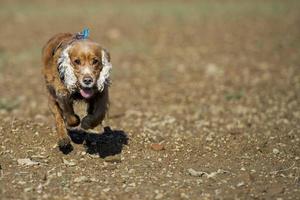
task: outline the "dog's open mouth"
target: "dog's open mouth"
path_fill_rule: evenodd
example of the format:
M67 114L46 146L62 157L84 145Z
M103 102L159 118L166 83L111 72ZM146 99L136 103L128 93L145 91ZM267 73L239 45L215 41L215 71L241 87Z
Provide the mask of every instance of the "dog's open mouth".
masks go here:
M92 97L94 93L93 89L91 88L80 88L80 93L83 98L88 99Z

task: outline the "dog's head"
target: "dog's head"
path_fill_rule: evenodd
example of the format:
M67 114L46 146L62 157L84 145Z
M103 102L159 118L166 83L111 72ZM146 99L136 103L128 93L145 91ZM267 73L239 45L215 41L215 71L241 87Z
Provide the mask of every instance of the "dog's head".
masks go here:
M110 72L112 66L110 62L110 55L106 50L102 48L96 43L89 40L77 40L70 45L62 51L60 58L58 60L58 68L60 76L66 86L71 93L78 91L80 92L81 96L87 99L91 97L98 91L102 92L105 86L109 84L109 80Z

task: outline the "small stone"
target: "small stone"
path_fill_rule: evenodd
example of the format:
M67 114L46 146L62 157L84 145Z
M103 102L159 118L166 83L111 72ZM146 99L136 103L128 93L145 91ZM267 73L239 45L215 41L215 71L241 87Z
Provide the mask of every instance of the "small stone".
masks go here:
M206 72L204 73L208 76L219 76L223 74L224 73L221 67L216 65L217 64L211 63L210 63L205 66Z
M273 151L274 154L279 154L280 152L278 149L274 148Z
M72 161L68 161L64 159L63 158L63 163L68 166L75 166L76 164L76 163Z
M136 184L135 183L131 183L127 185L131 187L136 187Z
M85 176L80 176L74 179L75 184L76 183L85 182L89 182L89 179Z
M209 134L206 138L206 141L210 142L213 141L213 134Z
M183 193L181 193L180 196L182 199L189 199L189 196L187 194Z
M165 150L165 148L163 144L159 143L152 143L150 146L152 150L157 151Z
M103 164L104 167L107 167L109 165L108 162L104 161Z
M26 188L25 187L24 192L29 192L33 190L33 188L31 187L27 187L29 188Z
M91 158L93 158L96 159L94 158L98 159L99 157L99 155L95 154L88 154L88 156Z
M37 193L41 194L39 193L41 193L43 189L43 185L40 183L36 189Z
M104 158L105 163L106 162L113 163L120 163L121 161L121 155L117 154L117 155L108 156Z
M193 176L197 177L201 177L206 174L205 172L197 171L191 168L190 168L187 170L190 175Z
M32 155L31 157L37 159L45 159L49 156L39 155L40 154L36 155Z
M94 182L98 182L99 181L95 178L91 178L90 181Z
M210 172L212 173L207 174L209 173L205 173L205 174L207 178L215 178L215 176L219 173L217 172Z
M242 181L243 182L239 182L237 185L237 187L241 187L245 185L246 184Z
M158 200L163 198L163 194L162 193L158 193L157 195L156 193L155 199Z
M135 171L135 169L131 169L127 172L130 173L134 173Z
M26 158L24 159L18 159L17 161L19 165L31 166L35 165L39 165L41 163L34 161L30 160L32 159Z
M18 181L18 184L23 185L27 183L24 181Z
M110 190L110 188L107 188L103 189L103 192L109 192Z

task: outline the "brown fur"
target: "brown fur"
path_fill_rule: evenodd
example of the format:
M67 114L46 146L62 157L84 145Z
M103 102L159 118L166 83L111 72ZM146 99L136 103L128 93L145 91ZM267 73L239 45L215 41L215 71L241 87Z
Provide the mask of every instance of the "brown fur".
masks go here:
M90 76L95 82L101 71L102 70L101 55L103 49L96 43L89 40L74 40L74 35L69 33L62 33L54 36L47 42L43 49L42 55L43 67L43 72L48 92L50 109L53 114L55 119L58 137L58 143L60 148L71 146L70 141L71 141L67 133L67 127L72 127L80 125L80 119L75 113L73 107L73 101L82 100L87 103L87 114L81 121L81 127L85 129L93 128L100 124L105 117L108 107L108 87L106 84L102 92L93 89L93 96L87 99L83 98L78 91L81 88L80 83L77 83L77 91L71 92L67 89L63 81L60 77L58 70L58 60L64 48L72 43L72 47L69 52L69 56L76 76L78 81L83 79L85 75L80 70L87 67L91 72ZM80 59L80 63L75 62L76 59ZM107 59L110 59L109 54Z

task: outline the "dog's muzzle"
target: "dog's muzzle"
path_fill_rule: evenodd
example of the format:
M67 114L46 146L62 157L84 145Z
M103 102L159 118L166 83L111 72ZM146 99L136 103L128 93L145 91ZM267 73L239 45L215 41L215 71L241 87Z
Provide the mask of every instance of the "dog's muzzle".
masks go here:
M90 88L94 86L95 85L95 81L94 81L93 77L89 76L85 76L82 78L81 85L85 88Z
M91 98L94 94L94 89L96 82L93 77L89 75L86 75L82 77L79 82L80 82L80 90L79 88L80 93L83 98L87 99Z

